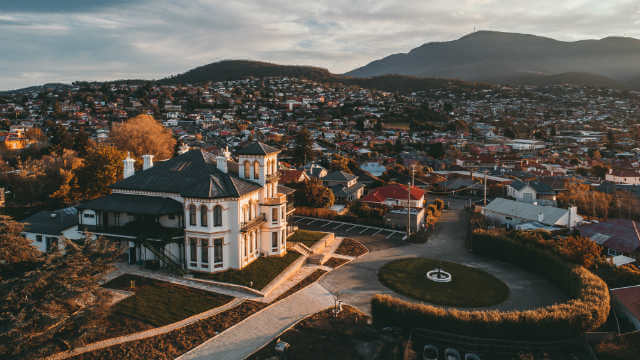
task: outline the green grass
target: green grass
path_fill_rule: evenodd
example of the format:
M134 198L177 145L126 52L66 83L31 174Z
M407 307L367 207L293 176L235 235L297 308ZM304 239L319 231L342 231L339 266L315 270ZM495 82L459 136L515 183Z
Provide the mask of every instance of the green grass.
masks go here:
M323 238L327 233L315 231L302 230L298 230L290 237L289 237L287 241L292 242L300 242L309 247L313 246L316 242Z
M113 315L119 315L139 320L157 327L169 324L222 305L232 300L232 297L147 278L127 274L114 279L104 285L104 287L136 292L135 294L113 305ZM135 281L135 289L130 289L131 279Z
M253 288L260 290L262 289L301 255L294 251L290 251L282 257L260 257L242 270L229 270L219 273L210 274L208 273L195 273L194 276L205 279L242 285L246 286L250 286L253 280Z
M381 283L398 293L419 300L438 305L461 307L480 307L498 304L506 300L509 294L509 288L501 281L485 271L450 262L421 258L410 258L392 261L386 264L379 270L378 277ZM436 268L441 268L452 274L453 280L449 283L437 283L426 279L425 273Z

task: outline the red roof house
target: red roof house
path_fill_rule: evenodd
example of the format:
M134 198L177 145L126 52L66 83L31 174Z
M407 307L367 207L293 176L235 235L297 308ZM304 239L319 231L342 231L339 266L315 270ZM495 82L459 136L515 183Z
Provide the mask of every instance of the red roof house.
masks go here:
M380 187L370 190L366 196L361 199L361 201L371 203L382 204L393 207L397 206L406 207L408 198L410 201L409 206L416 208L423 208L425 191L415 186L411 187L411 191L409 191L408 186L396 183Z

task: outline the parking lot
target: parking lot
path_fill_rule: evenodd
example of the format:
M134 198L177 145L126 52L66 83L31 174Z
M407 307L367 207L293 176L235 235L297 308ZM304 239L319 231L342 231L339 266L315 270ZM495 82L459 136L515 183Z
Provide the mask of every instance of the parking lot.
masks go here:
M302 229L320 231L333 232L337 236L354 238L364 243L370 251L374 251L396 246L401 246L406 244L406 232L402 231L384 228L324 219L299 216L293 216L289 219L289 223L297 226Z

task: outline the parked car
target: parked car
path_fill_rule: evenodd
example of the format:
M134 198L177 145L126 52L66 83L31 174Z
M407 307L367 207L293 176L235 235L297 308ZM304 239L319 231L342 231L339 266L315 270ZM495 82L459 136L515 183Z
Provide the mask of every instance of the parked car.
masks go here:
M451 348L447 348L444 352L444 360L462 360L460 353L458 350Z
M424 346L423 350L422 359L425 360L438 360L438 348L433 345L428 344Z
M466 353L464 357L464 360L481 360L479 356L477 354L471 353Z

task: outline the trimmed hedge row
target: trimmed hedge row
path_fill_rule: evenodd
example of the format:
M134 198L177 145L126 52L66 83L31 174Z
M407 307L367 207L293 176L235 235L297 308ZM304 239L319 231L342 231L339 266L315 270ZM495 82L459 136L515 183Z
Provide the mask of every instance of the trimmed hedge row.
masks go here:
M583 267L569 263L548 252L518 243L504 236L476 230L473 235L473 248L475 252L517 264L546 277L568 293L571 298L568 302L525 311L465 311L422 304L411 303L388 295L376 295L372 300L372 312L374 323L378 326L398 326L408 328L427 328L456 333L462 335L491 338L529 340L543 340L569 338L580 335L585 331L594 330L604 324L609 313L610 301L607 285L598 277Z

